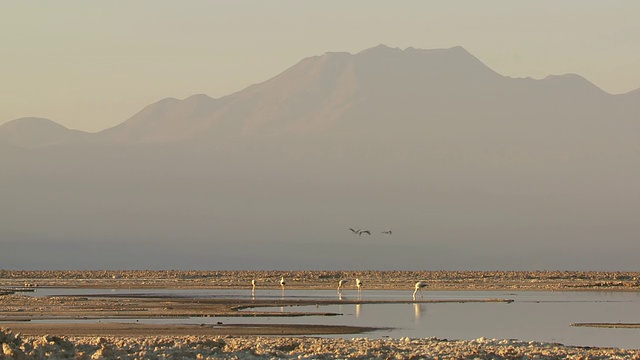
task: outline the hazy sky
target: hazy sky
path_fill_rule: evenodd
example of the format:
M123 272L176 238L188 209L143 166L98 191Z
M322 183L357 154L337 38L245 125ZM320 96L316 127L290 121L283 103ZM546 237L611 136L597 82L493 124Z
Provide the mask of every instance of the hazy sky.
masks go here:
M640 87L640 0L561 0L523 1L503 0L469 1L308 1L290 0L256 1L231 0L227 1L79 1L32 2L7 0L0 3L0 124L24 116L46 117L70 128L94 132L116 125L151 103L166 97L183 98L200 92L219 98L276 75L305 57L336 51L357 52L382 43L392 47L440 48L461 45L500 74L511 76L541 78L549 74L578 73L610 93L624 93Z

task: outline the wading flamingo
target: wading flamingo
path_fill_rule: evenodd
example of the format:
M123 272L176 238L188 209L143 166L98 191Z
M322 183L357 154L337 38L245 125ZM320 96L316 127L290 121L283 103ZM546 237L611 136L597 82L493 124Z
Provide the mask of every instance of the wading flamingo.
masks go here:
M419 281L414 285L413 300L417 299L416 298L416 294L419 290L420 292L420 297L422 297L422 288L423 288L427 286L427 282L423 281Z

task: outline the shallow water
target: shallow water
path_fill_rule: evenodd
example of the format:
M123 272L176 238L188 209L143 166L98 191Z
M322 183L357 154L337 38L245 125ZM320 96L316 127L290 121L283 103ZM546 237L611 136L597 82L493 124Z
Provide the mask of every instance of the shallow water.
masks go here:
M615 329L574 327L569 324L579 322L640 323L640 293L630 292L528 292L482 291L425 291L423 299L451 300L499 298L515 300L511 303L488 303L356 304L262 308L266 311L299 312L335 312L342 316L278 317L233 317L138 319L106 319L85 321L193 324L240 324L249 323L350 325L392 328L356 336L373 338L432 337L469 340L481 337L515 339L526 341L556 342L568 345L640 349L640 329ZM99 294L116 295L139 294L204 298L252 298L249 290L175 290L121 289L116 290L100 289L39 289L31 296L74 295L94 295ZM339 299L336 290L286 290L284 297L290 299ZM371 291L363 291L362 300L411 300L411 291ZM256 299L281 299L283 293L279 290L258 290L255 294ZM343 300L356 300L356 291L348 290L342 293ZM336 337L351 338L355 335L341 335Z

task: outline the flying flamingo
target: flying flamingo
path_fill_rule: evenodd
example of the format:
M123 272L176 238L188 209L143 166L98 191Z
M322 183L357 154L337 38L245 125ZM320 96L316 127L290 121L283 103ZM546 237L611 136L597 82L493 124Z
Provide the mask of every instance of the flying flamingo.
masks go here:
M422 288L426 287L427 286L427 282L423 281L419 281L414 285L413 300L417 299L416 298L416 294L419 290L420 291L420 295L422 298Z
M369 235L371 234L370 231L366 230L350 228L348 229L353 233L357 235L361 235L365 234Z
M389 231L382 231L383 234L390 235L392 234L392 230L387 230Z

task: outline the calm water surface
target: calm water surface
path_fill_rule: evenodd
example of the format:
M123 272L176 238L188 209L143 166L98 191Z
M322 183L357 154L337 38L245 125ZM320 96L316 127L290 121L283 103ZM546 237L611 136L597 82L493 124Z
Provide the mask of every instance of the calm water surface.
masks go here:
M615 329L574 327L569 324L579 322L640 323L640 293L632 292L516 292L494 291L424 291L424 299L483 299L494 298L513 299L513 303L467 303L379 304L277 307L279 308L262 308L267 311L292 312L335 312L341 316L279 317L232 317L149 319L102 319L98 321L124 322L194 324L234 324L253 323L351 325L392 328L355 336L374 338L425 337L471 340L480 337L514 339L526 341L556 342L568 345L610 347L640 349L640 329ZM251 298L250 290L216 290L80 289L48 289L40 288L31 296L82 295L108 294L113 295L141 294L203 298ZM335 290L286 290L284 297L291 299L339 299ZM362 300L411 300L411 291L371 291L363 291ZM258 290L254 296L258 299L281 299L283 294L280 290ZM355 291L347 290L341 295L344 300L357 300ZM336 337L351 338L355 335L341 335Z

